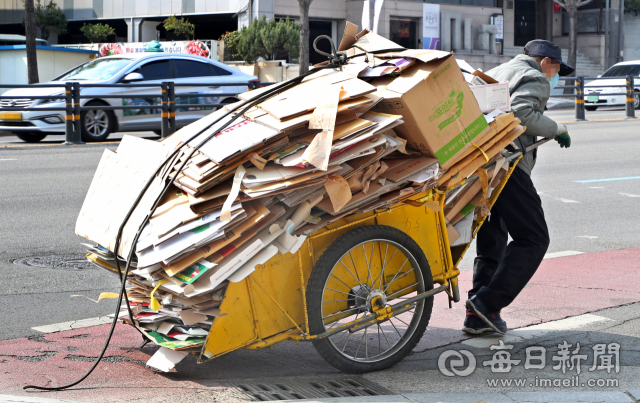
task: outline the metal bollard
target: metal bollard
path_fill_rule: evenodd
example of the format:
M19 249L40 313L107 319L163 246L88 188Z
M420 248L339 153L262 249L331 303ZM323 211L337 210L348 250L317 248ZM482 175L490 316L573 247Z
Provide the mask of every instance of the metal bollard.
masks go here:
M584 77L581 76L576 78L575 84L578 88L575 89L575 103L576 121L586 121L585 114L584 88Z
M161 104L162 108L161 117L162 115L161 124L161 138L168 137L170 135L169 128L169 103L168 92L169 82L161 82Z
M169 131L169 135L175 133L176 129L176 120L175 116L176 112L175 97L175 82L168 82L168 104L169 110L168 114L170 130Z
M81 139L80 116L80 84L76 82L68 83L65 83L65 120L66 124L65 133L65 145L84 144Z
M635 119L635 106L634 104L635 100L634 95L635 97L634 84L634 76L630 75L626 77L626 119Z

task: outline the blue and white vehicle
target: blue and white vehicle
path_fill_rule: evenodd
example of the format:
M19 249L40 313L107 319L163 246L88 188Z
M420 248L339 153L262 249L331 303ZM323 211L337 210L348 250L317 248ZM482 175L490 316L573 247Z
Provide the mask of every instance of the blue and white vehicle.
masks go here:
M626 103L626 78L618 79L598 79L585 84L585 109L589 111L594 111L600 106L624 106ZM634 86L635 90L634 97L634 103L635 109L640 109L640 59L635 61L621 62L611 67L603 74L598 78L615 77L625 77L630 75L634 76ZM616 86L614 87L601 87L603 86ZM619 94L617 95L606 95L608 94Z
M207 105L232 103L238 100L234 95L215 96L218 94L238 94L258 86L258 78L244 73L230 66L199 56L184 54L152 53L134 53L110 56L92 60L77 67L54 79L51 83L75 82L109 84L159 84L166 81L173 81L176 85L176 127L182 127L210 113L215 108ZM65 111L53 111L49 108L65 108L64 88L45 88L34 85L27 88L14 89L6 92L2 96L33 96L33 99L18 98L0 100L0 108L37 108L37 111L25 111L18 113L0 113L0 131L12 132L24 141L37 143L49 134L61 134L65 132ZM104 141L114 131L153 131L161 133L161 109L157 109L89 110L81 112L81 130L83 142ZM123 88L115 87L81 87L81 95L91 97L81 99L81 106L102 105L106 106L149 105L160 105L160 86ZM138 94L158 94L158 97L133 98L109 98L108 95L135 95ZM201 87L180 87L179 83L202 83ZM180 108L180 104L202 104L202 107L192 107ZM38 99L37 96L54 96L61 95L59 99ZM221 86L225 83L238 83L239 85Z

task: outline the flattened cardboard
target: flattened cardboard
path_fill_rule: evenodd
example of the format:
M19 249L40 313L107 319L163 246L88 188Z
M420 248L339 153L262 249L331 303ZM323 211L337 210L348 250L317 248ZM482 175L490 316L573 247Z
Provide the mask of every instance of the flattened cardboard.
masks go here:
M405 181L409 177L414 174L428 169L429 167L439 163L436 159L430 157L422 156L417 158L396 160L385 160L389 168L381 177L396 183Z

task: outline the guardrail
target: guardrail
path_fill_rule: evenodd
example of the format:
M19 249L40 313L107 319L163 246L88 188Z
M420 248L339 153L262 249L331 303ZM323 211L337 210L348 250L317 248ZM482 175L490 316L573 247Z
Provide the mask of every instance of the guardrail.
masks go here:
M601 80L626 79L626 90L622 93L608 93L596 94L599 96L616 96L625 95L626 119L635 119L635 108L634 104L635 88L634 76L606 77L581 77L561 77L560 79L565 81L565 85L554 87L557 89L575 89L574 94L553 95L554 98L575 98L575 107L576 121L586 121L585 112L585 95L589 97L589 94L585 94L585 80ZM595 88L620 88L620 85L599 85ZM575 85L566 85L569 81L574 81Z
M35 111L43 112L54 111L65 111L65 144L83 144L81 137L81 123L80 119L82 111L93 110L124 110L131 109L135 110L146 109L152 110L161 109L161 137L164 138L176 132L176 122L175 117L177 108L202 107L222 107L223 103L211 104L176 104L176 87L196 87L211 86L203 83L185 83L163 82L159 84L88 84L77 82L65 82L58 84L35 84L31 85L9 84L0 84L0 88L64 88L64 94L55 96L0 96L0 100L32 99L36 100L65 98L65 107L49 107L45 108L31 107L20 107L0 108L0 112L12 112ZM143 98L160 98L160 105L133 105L113 106L101 105L81 106L81 99L90 99L118 98L122 99ZM92 95L81 95L81 88L149 88L160 87L160 94ZM223 83L215 84L216 87L247 86L252 89L273 83L260 83L251 81L238 83ZM216 98L228 96L236 96L238 93L212 93L195 95L185 94L178 95L203 98Z

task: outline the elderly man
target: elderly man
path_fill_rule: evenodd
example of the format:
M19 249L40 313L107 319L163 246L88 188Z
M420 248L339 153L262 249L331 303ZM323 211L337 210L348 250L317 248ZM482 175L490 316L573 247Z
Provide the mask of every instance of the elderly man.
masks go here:
M473 288L468 292L469 299L466 303L467 312L462 331L471 334L480 334L486 332L507 332L507 325L500 315L501 310L512 302L532 277L543 259L549 244L549 235L541 202L530 176L536 161L536 149L531 152L526 152L491 210L491 215L479 232L477 239L477 256L474 263ZM550 41L534 40L525 45L524 53L485 73L500 82L508 82L513 112L527 128L526 132L514 142L522 150L536 141L537 136L554 139L563 147L569 147L571 142L566 127L543 115L551 91L558 83L559 77L571 74L574 69L562 61L561 49ZM507 244L509 234L513 241Z

